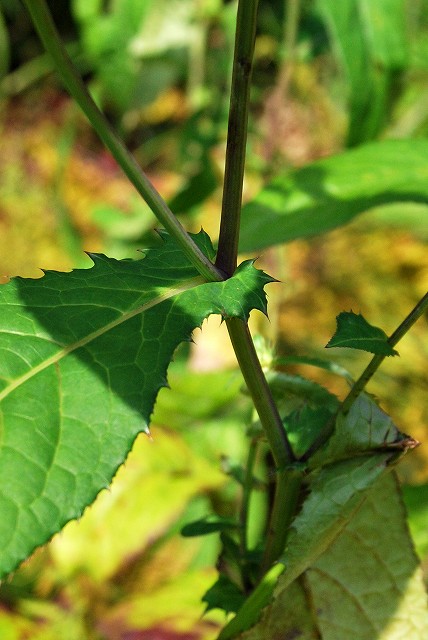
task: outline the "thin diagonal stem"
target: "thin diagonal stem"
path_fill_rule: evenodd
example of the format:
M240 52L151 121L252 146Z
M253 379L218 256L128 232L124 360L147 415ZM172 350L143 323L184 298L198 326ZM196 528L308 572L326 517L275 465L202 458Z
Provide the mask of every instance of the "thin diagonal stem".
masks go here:
M353 385L350 391L341 404L338 413L345 415L348 413L352 405L364 389L369 381L380 366L386 356L382 355L375 355L369 363L367 367ZM388 342L393 348L428 308L428 294L427 292L404 320L391 335L388 339ZM302 458L302 460L307 460L327 441L334 431L335 425L335 418L327 423L311 446Z
M371 378L377 370L385 358L385 355L375 355L351 389L349 393L343 401L340 410L341 413L346 415L349 411L353 403L364 389ZM428 292L424 296L404 320L391 335L388 339L388 342L393 348L399 341L409 330L428 308Z
M33 22L46 49L51 56L63 83L79 105L103 142L109 150L131 182L146 202L160 222L181 246L183 251L201 275L208 281L220 281L224 279L224 275L215 267L194 242L171 211L161 196L141 169L132 155L118 136L89 94L78 72L75 68L58 34L45 0L23 0L32 18Z
M224 184L220 230L216 265L226 274L231 275L236 268L238 249L241 207L247 136L247 130L252 64L255 42L256 24L258 0L239 0L237 18L237 22L229 115Z

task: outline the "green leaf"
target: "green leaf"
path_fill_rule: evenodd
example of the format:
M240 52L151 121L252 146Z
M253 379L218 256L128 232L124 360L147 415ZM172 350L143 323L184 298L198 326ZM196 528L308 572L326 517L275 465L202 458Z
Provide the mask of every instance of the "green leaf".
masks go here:
M248 261L240 265L233 277L221 283L203 283L173 240L165 234L161 248L148 251L145 258L139 261L109 259L102 255L92 255L94 267L69 273L47 272L43 278L34 280L16 278L0 288L0 531L0 576L11 572L36 546L45 542L69 520L80 516L100 490L108 486L118 467L123 463L138 433L147 430L157 393L166 384L166 369L175 349L210 313L247 318L252 307L266 311L265 284L273 280ZM202 232L193 238L211 259L214 252L208 237Z
M335 333L326 346L326 348L337 347L346 347L366 351L375 354L389 356L398 355L398 352L392 348L388 341L388 337L382 329L369 324L361 314L356 314L352 312L342 312L337 317L337 328Z
M275 599L306 572L314 567L322 555L329 549L358 514L371 490L381 478L389 473L397 457L397 453L411 446L410 439L401 434L387 417L367 395L362 394L354 411L338 418L334 435L324 450L318 452L309 462L311 469L307 477L307 495L300 512L293 521L286 548L279 564L284 568L277 587L270 580L271 590L270 597L264 586L264 607L271 598L275 589ZM252 611L251 617L243 606L221 636L222 640L234 636L229 634L230 628L235 635L248 629L260 616L262 607ZM383 518L370 517L376 541L378 533L376 527L384 527ZM365 588L369 594L373 585L373 574L368 572L365 576ZM274 622L263 617L259 627L260 638L264 638L262 630ZM394 565L388 568L393 575L402 576L401 568ZM348 577L345 573L339 577L343 585L347 584ZM411 572L415 571L414 556L411 555ZM285 634L288 622L281 616ZM405 534L402 543L411 546ZM361 547L365 544L365 538L361 537ZM329 606L334 607L334 595ZM258 602L255 590L254 601ZM388 592L384 598L391 598ZM348 549L348 557L353 555ZM406 581L402 579L403 589Z
M301 365L307 365L323 369L331 373L344 378L351 383L354 381L350 373L343 367L334 362L318 358L306 356L287 356L285 357L275 357L273 361L274 366Z
M416 442L408 436L400 432L391 419L376 403L369 395L363 392L357 398L346 415L340 413L336 419L335 430L327 443L317 452L312 456L309 462L312 469L337 461L373 451L403 451L416 446Z
M110 490L101 492L80 521L71 521L50 544L50 554L54 560L57 579L67 582L80 570L93 581L100 583L110 579L133 558L137 558L153 544L158 544L186 509L190 499L204 491L213 491L224 484L224 474L195 453L186 445L181 437L172 431L157 428L153 444L140 436L135 443L124 465L119 469Z
M208 517L186 524L181 530L181 534L185 537L193 537L210 534L232 529L237 529L238 526L236 520L218 516L206 516Z
M324 425L334 417L334 413L326 407L319 407L314 409L304 404L301 408L295 410L283 420L286 431L295 456L299 459L303 456L313 443Z
M344 2L336 2L332 0L317 0L316 5L329 33L333 50L344 73L348 87L349 117L348 145L354 145L374 138L384 126L393 100L397 93L397 75L407 65L409 41L405 10L403 0L348 0Z
M256 198L243 207L240 251L251 251L301 238L321 234L348 223L356 216L376 206L400 202L428 203L428 142L422 139L416 140L387 140L362 146L335 156L317 161L293 172L285 172L277 177L260 192Z
M407 529L399 488L394 473L389 473L380 478L366 495L359 509L322 555L314 562L301 579L290 584L285 571L279 579L272 602L264 611L258 624L238 637L244 640L270 640L277 637L297 637L307 640L342 640L347 637L356 640L418 640L428 636L428 619L426 597L422 573L418 565ZM313 613L312 617L306 614L309 608ZM299 610L306 613L299 616Z
M206 612L217 608L221 609L227 613L236 612L242 605L245 600L245 596L232 581L226 576L220 575L216 582L205 594L201 600L206 603Z

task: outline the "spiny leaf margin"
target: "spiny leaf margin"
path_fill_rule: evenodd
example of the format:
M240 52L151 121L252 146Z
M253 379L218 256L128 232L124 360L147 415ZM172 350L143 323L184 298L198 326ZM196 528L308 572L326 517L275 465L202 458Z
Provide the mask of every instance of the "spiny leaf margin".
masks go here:
M340 347L346 347L364 351L378 355L391 356L398 355L398 352L392 348L388 341L386 333L380 328L370 324L361 314L356 314L351 311L349 312L341 312L336 318L337 325L336 332L327 344L325 348Z
M143 260L115 260L102 255L90 255L95 266L66 273L49 271L39 280L15 278L0 288L0 547L0 577L8 574L39 545L45 542L71 519L78 518L101 490L109 485L119 466L124 462L138 433L146 431L158 391L167 384L166 371L175 349L212 313L246 320L253 307L266 313L265 285L274 280L254 267L251 260L241 264L232 277L223 282L205 283L169 236L164 235L162 246L148 251ZM207 235L201 232L193 238L210 259L215 252Z

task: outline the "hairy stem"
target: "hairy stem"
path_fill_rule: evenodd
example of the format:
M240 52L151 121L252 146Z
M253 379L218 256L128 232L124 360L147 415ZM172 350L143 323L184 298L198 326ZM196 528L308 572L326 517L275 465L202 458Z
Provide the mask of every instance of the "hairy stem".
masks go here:
M161 196L141 169L132 155L118 136L89 94L79 74L75 68L57 32L45 0L23 0L30 14L36 29L47 51L51 56L62 81L69 92L75 99L102 140L131 182L146 202L162 225L176 240L180 245L183 251L201 275L208 281L220 281L224 279L224 275L215 267L194 242L171 211Z
M224 184L220 230L216 265L228 275L232 274L236 268L238 250L240 219L247 135L248 114L252 64L254 49L258 0L239 0L237 18L229 116L226 155Z

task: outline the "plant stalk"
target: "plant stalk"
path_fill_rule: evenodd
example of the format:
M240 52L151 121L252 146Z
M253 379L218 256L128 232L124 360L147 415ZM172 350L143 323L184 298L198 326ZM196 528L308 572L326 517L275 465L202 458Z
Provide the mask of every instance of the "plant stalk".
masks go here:
M252 63L254 53L258 0L239 0L238 8L228 130L223 197L219 240L216 266L228 275L232 274L236 268L239 238L240 218L245 162ZM233 317L226 322L232 344L245 381L269 443L277 471L279 475L269 527L267 546L269 550L264 564L271 563L279 557L285 543L287 529L279 523L287 521L288 497L288 485L281 473L294 459L294 455L275 403L258 358L247 324Z
M228 275L232 275L236 268L238 251L240 220L247 137L248 118L252 65L255 41L258 0L239 0L237 16L237 21L232 79L225 167L225 174L220 228L216 266Z
M289 531L289 528L297 510L302 485L304 476L303 471L297 468L289 467L284 469L279 469L276 474L276 479L275 492L273 506L267 534L267 540L261 567L261 576L265 574L278 559L284 551L285 546Z
M274 461L277 469L281 469L293 462L295 458L280 416L258 358L247 324L238 318L228 318L226 322L229 334L241 371L259 417L273 455Z
M89 94L78 72L75 68L58 34L45 0L23 0L43 44L51 57L64 85L79 105L103 142L136 189L146 202L156 217L165 228L177 241L188 258L202 276L208 281L220 281L224 279L224 275L211 262L198 247L169 208L161 196L141 169L135 159L118 136Z

